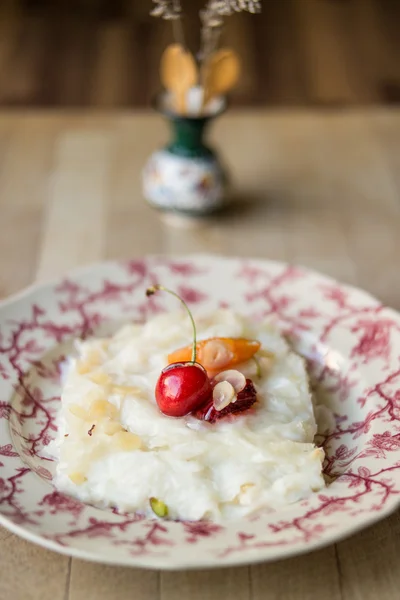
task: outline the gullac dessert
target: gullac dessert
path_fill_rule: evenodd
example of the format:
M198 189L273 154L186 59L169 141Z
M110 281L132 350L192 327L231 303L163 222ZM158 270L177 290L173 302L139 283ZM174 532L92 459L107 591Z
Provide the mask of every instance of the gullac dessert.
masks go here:
M263 509L272 510L299 500L324 487L322 472L323 451L313 444L316 426L304 360L292 351L272 323L256 324L228 309L219 309L210 314L198 314L195 320L185 303L177 296L187 311L158 315L144 324L128 324L111 337L77 342L78 356L70 359L63 385L57 437L49 449L58 461L55 482L57 488L83 501L102 507L113 507L121 511L139 512L148 516L195 520L208 519L217 521L239 518ZM149 296L161 290L177 295L161 286L154 286L146 292Z

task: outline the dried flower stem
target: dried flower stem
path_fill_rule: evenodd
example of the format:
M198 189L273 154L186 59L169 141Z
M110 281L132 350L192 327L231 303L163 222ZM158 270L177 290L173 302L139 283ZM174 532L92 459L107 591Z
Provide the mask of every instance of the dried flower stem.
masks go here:
M200 60L204 61L216 50L222 30L224 22L224 18L238 12L246 11L252 13L260 12L261 8L261 4L260 0L209 0L204 10L199 14L202 22Z
M156 17L160 17L164 19L172 21L173 37L175 42L185 47L185 39L182 25L181 12L182 12L180 2L179 0L152 0L156 6L153 9L150 14Z
M182 20L179 18L180 19L176 19L172 20L173 37L175 42L179 44L183 47L186 48L184 33L182 24Z

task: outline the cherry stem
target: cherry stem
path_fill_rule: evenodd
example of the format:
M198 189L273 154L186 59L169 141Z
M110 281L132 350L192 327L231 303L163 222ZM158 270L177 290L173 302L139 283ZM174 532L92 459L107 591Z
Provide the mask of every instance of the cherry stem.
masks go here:
M158 291L162 291L166 292L170 294L179 300L186 310L188 314L192 324L193 330L193 340L191 362L196 363L196 355L197 351L196 349L197 345L196 332L196 327L194 319L192 314L187 304L178 294L173 291L168 289L161 285L157 284L150 287L146 291L146 296L150 296Z

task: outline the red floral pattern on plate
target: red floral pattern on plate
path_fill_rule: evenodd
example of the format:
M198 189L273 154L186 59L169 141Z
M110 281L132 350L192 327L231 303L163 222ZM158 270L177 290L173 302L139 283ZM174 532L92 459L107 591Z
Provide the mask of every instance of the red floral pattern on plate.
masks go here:
M182 258L151 257L120 263L107 263L81 270L59 284L37 287L0 305L0 522L21 535L61 552L100 561L153 567L218 566L279 558L327 544L391 512L400 502L400 316L362 291L342 285L313 272L274 262L198 256ZM314 393L333 410L337 427L319 437L327 456L324 467L329 486L321 493L276 512L265 511L243 521L227 523L155 521L87 506L54 490L51 484L53 465L43 450L56 431L54 421L59 401L59 381L64 359L73 349L73 338L108 332L123 320L142 320L169 307L168 298L144 299L145 287L158 281L182 292L188 301L209 310L227 305L256 319L270 317L277 320L308 362Z

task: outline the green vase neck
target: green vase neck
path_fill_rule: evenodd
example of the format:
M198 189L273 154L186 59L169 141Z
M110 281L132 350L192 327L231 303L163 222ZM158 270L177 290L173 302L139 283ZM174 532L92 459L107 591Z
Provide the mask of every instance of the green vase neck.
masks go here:
M173 138L172 143L168 146L168 150L173 154L192 158L206 158L213 155L212 151L204 144L204 137L205 129L209 119L205 118L184 118L170 118L173 134Z

